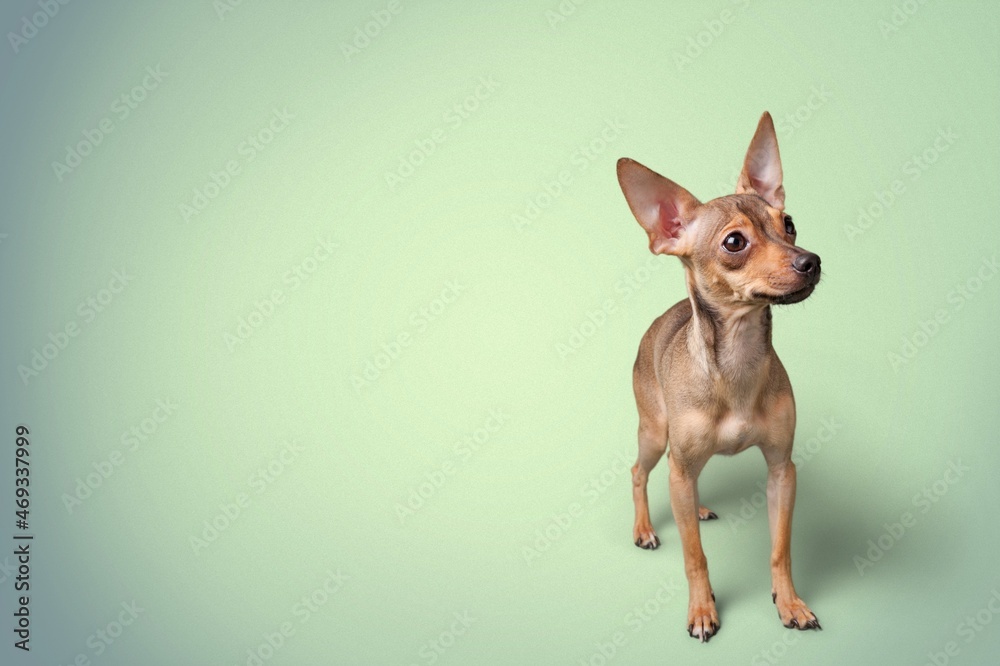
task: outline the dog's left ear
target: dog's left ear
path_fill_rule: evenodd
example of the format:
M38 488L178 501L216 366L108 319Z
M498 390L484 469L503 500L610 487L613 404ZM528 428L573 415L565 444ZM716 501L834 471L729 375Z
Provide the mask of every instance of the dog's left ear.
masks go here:
M769 113L765 111L761 117L745 158L743 168L737 183L736 194L751 192L756 193L766 200L770 206L783 210L785 196L782 180L782 170L777 140L772 119Z

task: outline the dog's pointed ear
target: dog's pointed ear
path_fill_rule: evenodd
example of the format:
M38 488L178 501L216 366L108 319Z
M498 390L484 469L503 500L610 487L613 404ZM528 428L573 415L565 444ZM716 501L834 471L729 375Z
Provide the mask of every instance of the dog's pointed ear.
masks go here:
M617 173L620 185L630 208L639 223L648 234L650 241L650 249L653 253L683 255L689 251L684 239L686 229L693 219L694 211L701 203L684 188L642 165L628 158L621 158L617 164Z
M782 180L782 170L778 145L773 122L769 113L765 111L761 117L745 158L743 168L737 183L736 194L751 192L758 194L774 208L783 209L785 196Z

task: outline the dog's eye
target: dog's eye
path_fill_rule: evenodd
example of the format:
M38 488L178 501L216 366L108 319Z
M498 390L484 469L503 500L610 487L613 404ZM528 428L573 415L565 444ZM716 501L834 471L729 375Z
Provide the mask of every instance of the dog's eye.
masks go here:
M726 236L723 242L724 249L732 253L736 253L741 251L747 247L747 240L741 233L733 232Z
M789 215L785 215L784 218L785 230L788 235L796 235L796 230L793 221L792 217Z

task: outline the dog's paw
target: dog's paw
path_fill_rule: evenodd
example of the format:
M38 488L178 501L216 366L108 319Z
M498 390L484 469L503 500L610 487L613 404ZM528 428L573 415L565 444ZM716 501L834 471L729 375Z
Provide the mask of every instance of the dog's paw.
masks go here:
M710 601L701 603L692 603L689 607L688 625L687 629L690 636L697 639L701 642L708 642L711 637L717 634L720 628L720 624L714 601L714 593Z
M637 528L634 532L634 542L636 546L643 549L652 550L656 549L661 545L661 541L652 528L647 528L641 529Z
M785 600L779 600L773 592L772 599L777 607L780 620L786 628L794 628L802 630L813 629L822 629L816 616L799 597L795 597Z
M714 520L718 519L718 515L713 511L710 510L706 507L700 505L698 512L699 520L704 521L710 520Z

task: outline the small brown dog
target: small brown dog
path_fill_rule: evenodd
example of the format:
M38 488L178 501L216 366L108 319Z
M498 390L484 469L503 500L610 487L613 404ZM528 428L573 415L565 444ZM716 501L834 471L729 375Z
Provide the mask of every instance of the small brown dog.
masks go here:
M634 542L641 548L654 549L661 543L650 522L647 494L647 477L669 446L670 503L680 534L689 589L688 633L704 642L719 631L720 624L700 537L699 521L717 517L698 502L697 479L706 462L714 454L734 455L756 444L762 451L768 467L767 497L772 546L772 597L784 626L802 629L821 628L816 617L796 593L791 579L790 532L796 488L796 469L791 457L796 416L790 381L771 344L771 305L797 303L810 295L820 278L820 257L796 246L796 232L791 216L785 214L781 163L771 115L763 113L746 156L735 194L701 203L684 188L628 158L617 161L618 179L630 208L649 237L652 253L677 255L684 265L689 296L655 320L641 341L633 372L633 384L639 414L638 459L632 470L635 509Z

